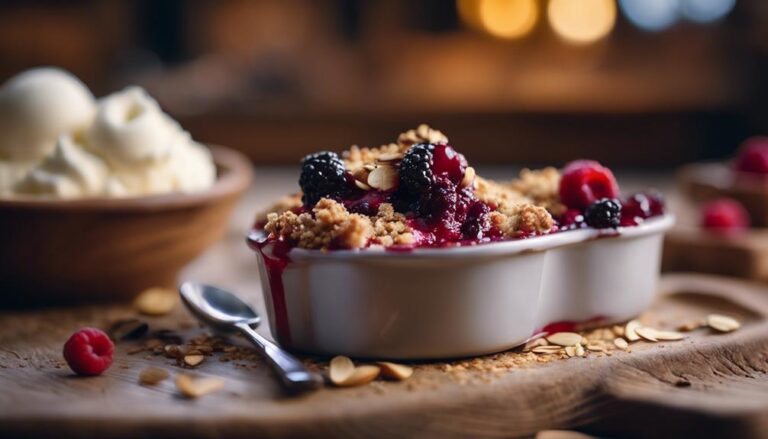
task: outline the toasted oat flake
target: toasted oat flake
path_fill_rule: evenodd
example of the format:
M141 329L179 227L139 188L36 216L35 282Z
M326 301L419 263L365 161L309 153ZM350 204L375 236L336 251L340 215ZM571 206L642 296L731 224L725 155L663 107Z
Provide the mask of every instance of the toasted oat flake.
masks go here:
M381 370L381 374L383 377L400 381L409 378L413 374L413 370L411 367L404 365L388 362L377 362L377 364Z
M340 382L335 382L336 385L342 387L350 387L368 384L379 376L381 370L378 366L370 365L362 365L354 368L353 372L344 380Z
M201 354L190 354L192 355L187 355L183 356L184 364L188 366L193 367L197 366L203 362L205 358L205 356Z
M220 378L214 377L199 378L186 374L179 374L176 379L176 385L181 394L185 397L190 398L197 398L219 390L223 388L225 384L224 380Z
M640 340L640 335L637 334L636 330L642 326L637 320L631 320L625 325L624 330L624 335L627 340L631 342Z
M716 314L711 314L707 316L706 321L708 326L720 332L731 332L736 330L741 327L741 323L735 319L727 316Z
M348 379L353 373L355 369L354 364L350 358L343 356L336 356L330 361L329 368L329 376L332 382L338 385Z
M659 330L655 330L655 338L660 341L675 341L684 339L685 335L679 332L675 331Z
M647 327L640 327L635 330L636 334L645 340L653 342L658 342L657 336L657 332L655 329Z
M625 332L625 328L622 326L618 325L614 325L611 329L613 333L616 337L623 337Z
M629 346L628 342L623 338L616 338L613 340L613 344L618 348L622 350L626 350L630 347Z
M590 351L597 352L605 352L606 349L603 346L594 344L587 344L586 349Z
M169 377L169 373L164 369L157 367L147 367L140 372L139 377L139 383L143 385L153 386L156 385Z
M553 344L561 346L574 346L581 343L583 338L580 334L571 332L559 332L554 334L553 334L546 337L547 341Z
M144 291L135 299L134 304L140 313L148 315L157 316L168 314L175 308L178 302L178 296L176 292L170 289L158 287L153 287Z

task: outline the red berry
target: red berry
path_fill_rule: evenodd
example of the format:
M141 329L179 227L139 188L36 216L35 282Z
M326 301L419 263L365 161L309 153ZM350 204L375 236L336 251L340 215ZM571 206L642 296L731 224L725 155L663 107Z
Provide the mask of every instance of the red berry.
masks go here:
M109 368L113 361L114 345L105 332L95 328L83 328L71 335L65 344L63 350L63 355L69 366L74 372L80 375L99 375Z
M565 165L560 183L559 194L562 201L568 208L585 209L599 199L608 198L617 198L619 194L619 188L611 171L595 161L587 160L578 160Z
M735 169L739 171L764 174L768 173L768 137L761 137L757 136L748 139L743 142L738 155L734 163Z
M743 230L749 226L749 215L742 205L737 201L732 199L724 198L704 204L701 209L701 224L704 228L720 232L727 232Z
M467 166L467 162L464 156L454 150L450 145L435 145L433 152L433 161L432 168L433 174L438 176L442 174L446 175L453 183L458 184L462 179Z

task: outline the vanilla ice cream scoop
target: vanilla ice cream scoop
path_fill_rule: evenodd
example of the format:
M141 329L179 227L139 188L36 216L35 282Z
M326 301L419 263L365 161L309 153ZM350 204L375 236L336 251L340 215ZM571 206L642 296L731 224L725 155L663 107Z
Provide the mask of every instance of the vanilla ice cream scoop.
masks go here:
M62 135L57 142L54 152L28 173L14 188L17 194L52 196L62 198L70 198L102 195L106 192L108 184L112 184L108 178L109 171L103 160L87 151L81 146L76 144L70 135ZM122 189L118 188L113 190L119 191Z
M87 132L87 142L95 150L105 156L110 163L118 167L128 167L142 165L152 162L157 162L167 158L174 143L180 141L189 141L189 136L171 117L164 113L157 102L140 87L131 87L106 97L99 102L99 107L93 124Z
M82 131L91 123L96 109L94 97L85 85L77 78L69 73L57 68L37 68L22 73L8 80L0 89L0 160L30 163L39 160L53 151L59 134Z

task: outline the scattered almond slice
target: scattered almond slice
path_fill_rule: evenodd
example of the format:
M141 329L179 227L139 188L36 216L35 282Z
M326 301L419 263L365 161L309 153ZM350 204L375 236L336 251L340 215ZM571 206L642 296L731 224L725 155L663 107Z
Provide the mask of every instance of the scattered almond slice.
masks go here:
M338 385L348 379L353 373L355 369L354 363L348 357L342 356L336 356L331 361L329 367L329 376L332 382Z
M134 304L138 311L143 314L155 316L165 315L172 311L176 306L178 302L178 294L174 291L166 288L154 287L144 291L135 299Z
M156 367L147 367L140 372L139 377L139 383L143 385L147 385L152 386L156 385L169 377L169 373L164 369Z
M573 357L577 355L576 350L577 349L573 346L566 346L565 349L566 354L570 357Z
M409 378L413 373L413 369L409 366L388 362L377 362L377 364L381 369L381 375L388 378L400 381Z
M200 354L189 354L191 355L186 355L183 357L184 363L188 366L193 367L197 366L203 362L205 358L204 355Z
M675 341L684 339L685 335L679 332L675 331L659 330L655 330L655 338L660 341Z
M560 352L563 348L559 346L545 345L547 346L540 346L534 347L531 351L535 353L544 354L551 354Z
M219 390L223 388L225 384L224 380L216 377L198 378L193 377L187 374L179 374L176 379L176 386L183 396L189 398L197 398Z
M706 321L708 326L720 332L731 332L736 330L740 328L741 326L740 322L733 318L727 316L716 314L711 314L707 316Z
M613 341L614 345L618 348L622 350L628 350L629 346L628 342L623 338L615 338Z
M706 325L706 322L700 321L690 321L692 322L687 322L682 324L677 327L677 330L680 331L687 332L695 330L702 327L702 326Z
M364 365L354 368L353 372L344 380L339 382L335 382L336 385L342 387L350 387L368 384L379 376L381 370L378 366L370 365Z
M658 342L658 339L656 338L657 332L655 329L647 327L640 327L635 329L636 334L646 341Z
M575 347L575 351L576 355L582 357L586 355L586 352L582 344L577 344Z
M530 351L534 348L540 346L545 346L547 345L547 341L543 338L537 338L526 343L523 349L524 353Z
M617 337L623 337L625 332L625 328L622 326L618 325L614 325L612 328L612 330L613 334Z
M641 337L637 334L636 330L641 327L640 323L636 320L631 320L625 325L624 330L624 335L627 341L638 341Z
M574 346L580 344L584 338L580 334L571 332L559 332L554 334L553 334L546 337L547 341L553 344L561 346Z
M588 344L586 347L587 350L595 352L605 352L606 349L601 345L593 344Z

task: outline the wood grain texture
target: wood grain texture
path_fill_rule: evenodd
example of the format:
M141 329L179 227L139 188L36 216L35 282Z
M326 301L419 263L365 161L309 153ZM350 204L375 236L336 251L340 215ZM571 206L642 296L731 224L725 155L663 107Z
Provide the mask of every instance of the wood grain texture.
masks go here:
M768 436L768 295L763 286L711 276L674 275L663 278L661 297L647 316L658 326L670 328L683 321L716 312L737 316L744 326L732 334L717 334L701 329L684 341L653 344L633 344L631 353L617 352L609 357L578 358L524 367L491 375L478 373L464 384L436 364L419 365L413 378L405 382L345 389L327 389L298 398L284 397L266 366L258 360L243 367L210 359L199 368L200 374L226 377L226 389L195 401L179 399L170 379L154 389L137 385L139 370L148 365L160 365L177 374L180 370L163 357L126 354L131 344L119 343L115 364L103 377L77 378L62 365L60 347L70 332L83 325L103 326L113 319L134 314L129 308L118 306L0 313L0 437L166 437L391 437L401 435L417 437L511 437L531 434L542 429L569 428L612 437L677 437L699 435L748 438ZM182 309L173 315L150 320L153 328L176 327L189 319ZM201 330L188 328L190 335Z

